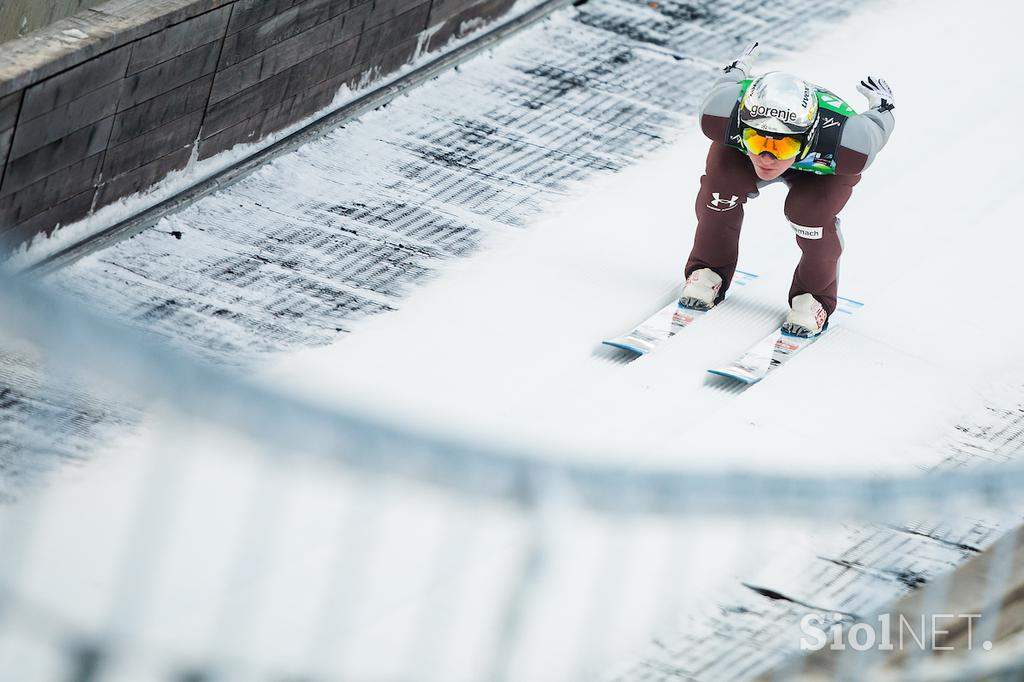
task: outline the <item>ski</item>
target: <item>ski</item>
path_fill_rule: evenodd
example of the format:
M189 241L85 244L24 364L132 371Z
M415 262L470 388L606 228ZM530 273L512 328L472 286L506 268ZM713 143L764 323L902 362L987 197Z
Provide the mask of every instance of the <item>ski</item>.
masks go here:
M704 311L683 307L675 300L660 309L629 332L603 341L603 344L641 355L647 354L657 346L711 311ZM733 287L744 286L756 279L757 275L737 270L732 282Z
M830 318L828 326L824 332L812 337L802 337L789 334L779 328L754 345L737 360L725 366L708 370L709 373L751 385L763 380L771 371L790 361L792 358L823 337L862 307L863 303L849 299L839 297L837 309Z

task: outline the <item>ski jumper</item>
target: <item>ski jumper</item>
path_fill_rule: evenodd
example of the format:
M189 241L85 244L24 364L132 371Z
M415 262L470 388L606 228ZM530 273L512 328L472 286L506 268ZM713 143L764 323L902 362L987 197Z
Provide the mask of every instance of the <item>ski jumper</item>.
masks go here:
M896 126L892 110L871 109L860 115L830 91L818 87L819 113L803 153L777 180L763 181L758 177L743 145L738 116L740 102L751 82L740 69L733 68L717 81L701 108L700 119L703 132L712 142L696 201L697 228L694 243L685 268L687 278L696 269L709 268L723 278L717 301L723 298L736 270L739 240L746 200L757 197L761 187L780 180L789 187L784 212L794 231L802 254L789 291L789 300L807 292L819 301L830 316L837 306L838 264L843 247L838 217L865 169L869 166Z

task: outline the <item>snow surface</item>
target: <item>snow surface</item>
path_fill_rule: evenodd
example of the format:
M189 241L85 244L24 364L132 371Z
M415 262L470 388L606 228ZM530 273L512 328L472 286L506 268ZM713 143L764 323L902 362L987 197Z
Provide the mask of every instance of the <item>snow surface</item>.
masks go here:
M784 61L764 62L758 68L789 68L858 102L852 86L862 75L880 73L896 88L898 125L892 141L857 189L843 217L847 245L841 293L868 304L852 320L764 382L745 392L725 390L704 376L706 367L730 358L780 320L797 247L780 211L784 192L775 186L749 205L740 266L762 275L731 313L726 307L641 361L619 366L593 353L601 337L621 331L671 297L692 235L692 203L707 143L697 132L620 174L597 178L520 234L493 233L485 251L452 265L394 312L375 316L334 346L283 355L262 372L279 386L345 407L354 406L416 428L582 458L609 451L638 464L828 471L894 471L939 463L935 438L1020 366L1021 319L1012 313L1018 289L1015 257L1023 239L1015 230L1012 153L973 161L980 139L963 131L964 106L1018 109L1024 95L1004 84L1006 70L991 65L1015 63L1017 4L981 12L918 1L871 5ZM319 465L278 470L240 453L252 445L200 425L165 424L155 415L85 469L70 471L30 508L3 509L0 546L9 547L20 516L39 510L22 566L4 565L0 577L40 604L71 611L79 626L142 639L179 661L238 651L225 666L237 679L247 679L245 655L286 672L311 662L386 679L408 670L438 670L436 680L481 679L504 624L480 599L511 593L536 550L529 520L513 509L465 506L434 493L397 487L382 490ZM821 596L806 576L815 557L837 553L867 531L815 526L814 521L685 519L683 524L582 519L570 509L548 510L540 551L548 557L540 591L524 601L533 629L521 645L543 655L510 666L511 678L534 681L596 676L658 631L678 627L679 612L706 616L741 577L810 599ZM925 576L956 563L957 551L936 550L916 558ZM889 584L855 594L866 609L896 594ZM981 521L964 534L983 547L996 532ZM130 661L117 661L119 679L147 679ZM874 552L888 558L898 551L881 542ZM590 663L581 674L568 652ZM338 585L355 586L359 594L334 593ZM0 647L20 636L7 630Z
M984 54L988 64L1013 40L1012 22L992 22L992 14L964 13L955 5L902 3L866 9L786 61L764 61L758 69L788 69L831 88L856 106L864 102L853 87L866 74L882 74L895 87L897 128L889 145L866 174L842 216L846 242L840 293L868 304L847 325L757 388L736 396L708 382L703 370L731 358L778 323L785 309L788 284L798 252L781 209L786 189L774 185L748 205L739 266L762 277L742 292L748 304L769 309L710 317L640 361L617 367L591 355L598 340L625 330L667 300L678 283L694 229L692 204L708 143L699 130L630 169L589 183L521 235L493 236L485 252L451 267L392 314L373 317L354 335L332 346L283 355L269 372L280 384L336 404L371 406L391 420L585 458L593 450L666 464L888 471L928 462L909 454L930 442L939 428L979 401L977 393L1019 362L1021 317L1009 314L1018 293L1015 176L1001 159L972 160L977 136L962 134L963 97L1013 108L1020 95L1005 86L1005 74L971 60L941 56L948 24L957 23L958 55Z

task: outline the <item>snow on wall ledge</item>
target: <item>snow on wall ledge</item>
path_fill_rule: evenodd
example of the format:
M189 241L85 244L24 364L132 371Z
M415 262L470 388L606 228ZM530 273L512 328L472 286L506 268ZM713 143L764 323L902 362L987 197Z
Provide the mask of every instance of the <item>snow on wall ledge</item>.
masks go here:
M341 89L367 85L507 12L515 0L167 0L155 3L114 0L0 46L0 253L149 188L195 161L268 136L331 106Z

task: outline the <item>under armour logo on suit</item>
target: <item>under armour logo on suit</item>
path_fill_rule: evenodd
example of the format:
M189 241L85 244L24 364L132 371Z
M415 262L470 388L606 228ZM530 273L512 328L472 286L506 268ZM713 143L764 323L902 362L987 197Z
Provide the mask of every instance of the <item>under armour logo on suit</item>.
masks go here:
M739 205L738 203L739 197L733 194L730 199L722 199L719 192L714 192L712 194L713 200L706 206L713 210L722 212L730 210Z

